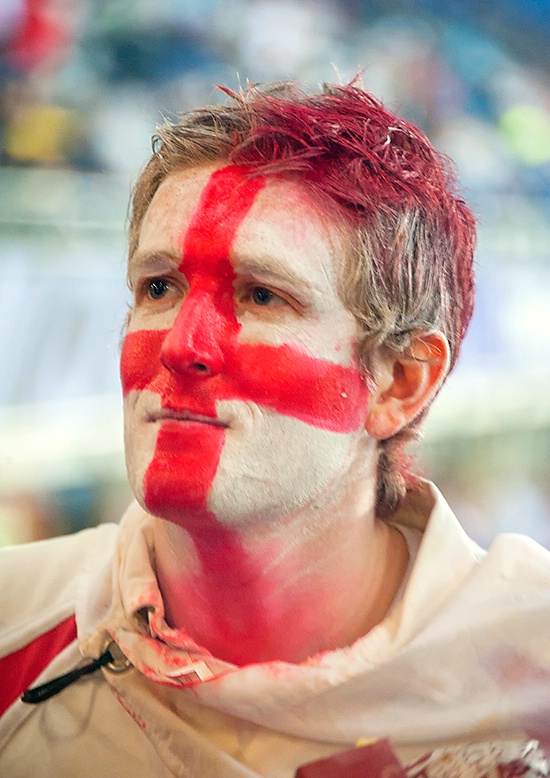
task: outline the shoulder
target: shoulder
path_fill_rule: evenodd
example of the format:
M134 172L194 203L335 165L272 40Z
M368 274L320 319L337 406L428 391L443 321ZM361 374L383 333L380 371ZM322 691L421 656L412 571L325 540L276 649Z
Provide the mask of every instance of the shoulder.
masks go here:
M406 622L412 630L417 630L419 622L426 625L453 611L455 625L461 624L468 628L475 622L480 624L521 625L529 618L550 624L550 552L528 537L518 534L505 534L497 536L487 551L470 539L437 489L426 481L411 496L401 523L421 530L422 538L404 597Z
M548 583L550 576L550 551L528 536L515 533L498 534L489 547L486 559L487 563L496 564L501 568L504 575L512 577L527 577L535 583L538 579L542 583Z
M550 613L550 551L527 536L509 533L496 536L481 564L481 575L491 581L495 593L506 593L505 603L515 611L524 611L531 612L543 609L549 617ZM550 618L545 620L550 624Z
M117 525L107 524L70 535L0 550L0 590L2 594L0 605L0 656L13 652L37 636L51 629L74 613L80 582L87 572L110 559L118 530Z

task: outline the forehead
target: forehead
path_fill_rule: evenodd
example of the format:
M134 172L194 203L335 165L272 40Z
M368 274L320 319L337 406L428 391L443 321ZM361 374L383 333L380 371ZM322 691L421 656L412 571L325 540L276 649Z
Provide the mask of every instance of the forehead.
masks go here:
M264 185L255 197L251 207L240 224L234 241L230 248L230 259L238 272L240 262L248 262L273 264L274 260L306 273L312 282L321 281L335 288L338 274L337 257L342 256L342 234L305 186L295 179L267 175ZM182 259L182 244L187 227L201 205L201 195L213 172L224 166L213 164L174 172L166 177L155 194L143 220L138 245L138 255L164 251ZM239 204L239 190L233 186L227 190L227 199L220 213L222 228L224 211L229 215Z

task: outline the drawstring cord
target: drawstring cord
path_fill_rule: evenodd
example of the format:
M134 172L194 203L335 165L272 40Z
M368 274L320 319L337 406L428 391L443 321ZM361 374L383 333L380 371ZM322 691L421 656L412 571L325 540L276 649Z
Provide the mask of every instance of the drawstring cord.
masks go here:
M26 690L21 697L22 702L30 704L37 704L43 702L56 695L82 677L95 672L102 667L106 667L113 672L122 672L130 666L130 662L122 653L114 641L111 641L105 651L96 659L80 668L70 671L39 686Z

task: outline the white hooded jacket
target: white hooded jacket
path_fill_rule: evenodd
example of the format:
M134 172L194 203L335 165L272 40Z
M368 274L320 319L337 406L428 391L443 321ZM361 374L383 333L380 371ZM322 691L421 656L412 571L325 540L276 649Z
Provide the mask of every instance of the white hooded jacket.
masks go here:
M389 737L404 763L442 745L533 738L550 750L550 552L520 535L500 535L486 553L467 537L436 488L427 484L410 493L394 522L424 532L404 593L382 623L350 646L316 656L300 664L274 662L238 667L214 658L180 631L166 626L162 600L154 575L151 519L134 503L119 525L105 525L75 535L9 549L1 554L0 569L1 610L0 657L11 655L75 614L78 638L54 657L35 683L41 683L82 664L84 657L98 658L113 637L131 664L118 673L105 668L80 679L46 702L33 706L17 700L0 719L0 776L56 776L173 776L193 778L245 777L292 778L298 766L348 748L363 739Z

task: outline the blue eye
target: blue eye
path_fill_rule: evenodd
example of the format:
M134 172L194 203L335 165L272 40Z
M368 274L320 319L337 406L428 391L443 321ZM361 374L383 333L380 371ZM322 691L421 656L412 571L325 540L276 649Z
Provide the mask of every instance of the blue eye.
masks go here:
M154 279L149 282L147 291L150 298L154 300L161 299L165 295L168 290L169 286L169 282L161 278L157 278L159 279Z
M258 305L267 305L276 295L270 290L264 287L257 286L253 288L251 293L251 297L254 303Z

